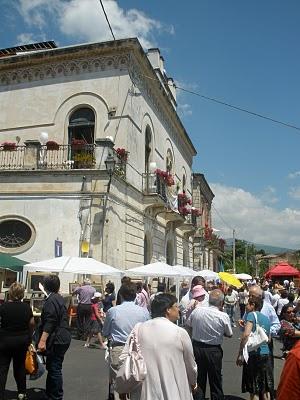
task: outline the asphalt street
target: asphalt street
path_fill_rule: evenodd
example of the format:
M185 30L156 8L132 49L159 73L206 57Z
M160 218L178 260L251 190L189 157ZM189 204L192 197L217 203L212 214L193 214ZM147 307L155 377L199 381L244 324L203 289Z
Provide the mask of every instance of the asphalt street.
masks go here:
M92 348L83 348L84 341L73 340L70 348L66 355L63 368L65 400L106 400L108 392L108 368L104 358L105 351L99 349L97 345ZM239 343L240 333L238 328L234 328L234 337L230 339L225 339L223 346L224 355L223 362L223 386L226 400L233 400L248 399L250 395L241 393L241 369L235 365L235 361ZM28 381L28 394L29 400L38 400L42 398L42 391L45 386L45 375L38 380L34 381ZM16 399L17 395L11 369L10 371L7 386L7 398L10 400ZM275 389L277 386L284 361L279 358L275 358L275 365L274 369L275 381ZM275 356L281 357L280 343L275 341ZM207 390L207 398L209 398L209 390Z

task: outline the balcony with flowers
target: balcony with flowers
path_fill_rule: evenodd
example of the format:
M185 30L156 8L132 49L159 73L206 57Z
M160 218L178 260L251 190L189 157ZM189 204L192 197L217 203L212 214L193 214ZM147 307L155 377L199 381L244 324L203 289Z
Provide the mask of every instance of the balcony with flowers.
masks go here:
M203 247L209 249L209 250L213 250L219 255L224 253L226 242L224 239L215 234L213 229L206 224L205 224L204 228L200 228L200 236L202 239L202 243Z

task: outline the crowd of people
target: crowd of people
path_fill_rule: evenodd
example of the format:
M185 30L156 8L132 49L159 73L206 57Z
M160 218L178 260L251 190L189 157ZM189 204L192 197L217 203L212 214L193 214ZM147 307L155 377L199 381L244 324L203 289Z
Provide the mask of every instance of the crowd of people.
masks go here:
M208 380L211 400L224 400L222 380L223 338L232 336L237 324L241 337L235 364L242 367L242 393L248 392L251 399L275 400L274 376L273 339L280 339L282 343L282 357L285 362L277 392L277 400L286 400L287 382L294 378L299 381L300 353L300 294L291 282L280 283L263 280L254 280L247 282L237 290L220 282L206 282L202 276L195 276L189 285L183 281L178 300L162 282L152 294L151 285L141 282L135 283L128 277L123 277L121 286L117 294L113 283L108 282L102 295L92 285L90 280L86 279L72 293L78 299L77 314L77 338L84 341L84 347L90 347L95 336L100 348L108 351L109 369L109 399L156 400L204 400ZM18 400L27 399L25 362L26 352L34 330L38 331L36 343L37 350L45 356L47 373L45 399L54 400L63 400L62 366L65 354L70 346L71 338L68 322L68 314L63 297L59 293L60 283L57 275L50 275L43 280L46 294L39 327L34 327L34 320L30 306L22 300L24 296L24 288L20 283L14 282L9 289L9 301L0 306L0 400L5 400L5 389L8 371L11 360L18 391ZM147 367L145 379L129 393L118 393L116 378L129 351L129 341L134 331L139 348ZM249 339L259 325L269 338L252 351L245 351ZM289 400L300 399L300 383L289 396Z

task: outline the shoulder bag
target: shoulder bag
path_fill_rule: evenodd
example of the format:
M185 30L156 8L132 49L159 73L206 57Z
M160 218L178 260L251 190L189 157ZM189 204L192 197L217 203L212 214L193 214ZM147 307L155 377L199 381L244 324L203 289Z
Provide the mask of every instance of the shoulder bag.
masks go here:
M126 393L130 393L136 390L143 382L146 376L147 372L146 364L143 356L141 352L140 346L138 340L138 335L140 324L139 322L134 328L130 334L122 354L121 353L120 360L122 363L120 369L118 370L115 382L115 390L121 394Z
M268 343L268 337L265 331L258 323L256 312L252 313L254 314L256 324L256 328L254 332L251 332L248 338L248 340L246 344L248 352L254 351L258 349L262 344L267 343Z
M26 354L25 362L25 366L26 374L32 375L36 373L38 368L37 359L37 355L36 350L33 344L30 344L28 347Z

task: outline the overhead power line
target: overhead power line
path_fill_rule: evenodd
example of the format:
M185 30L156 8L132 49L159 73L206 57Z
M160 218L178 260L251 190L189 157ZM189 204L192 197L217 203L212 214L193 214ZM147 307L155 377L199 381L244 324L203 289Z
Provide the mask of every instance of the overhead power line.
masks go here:
M277 119L249 110L240 106L237 106L220 100L212 97L201 94L201 93L186 89L176 85L177 84L170 84L166 82L165 83L169 86L175 86L175 88L188 93L204 99L225 106L234 110L246 113L259 118L267 120L280 125L283 126L296 130L300 132L300 127L297 126L287 122L281 121ZM145 75L142 74L145 78L156 81L159 83L162 83L158 79Z
M103 0L99 0L104 14L109 27L112 35L113 39L116 40L111 26L107 15L103 4L102 1Z
M211 205L213 209L214 209L216 213L223 222L227 227L228 228L232 231L236 230L230 226L222 216L218 210L217 210L213 204Z

